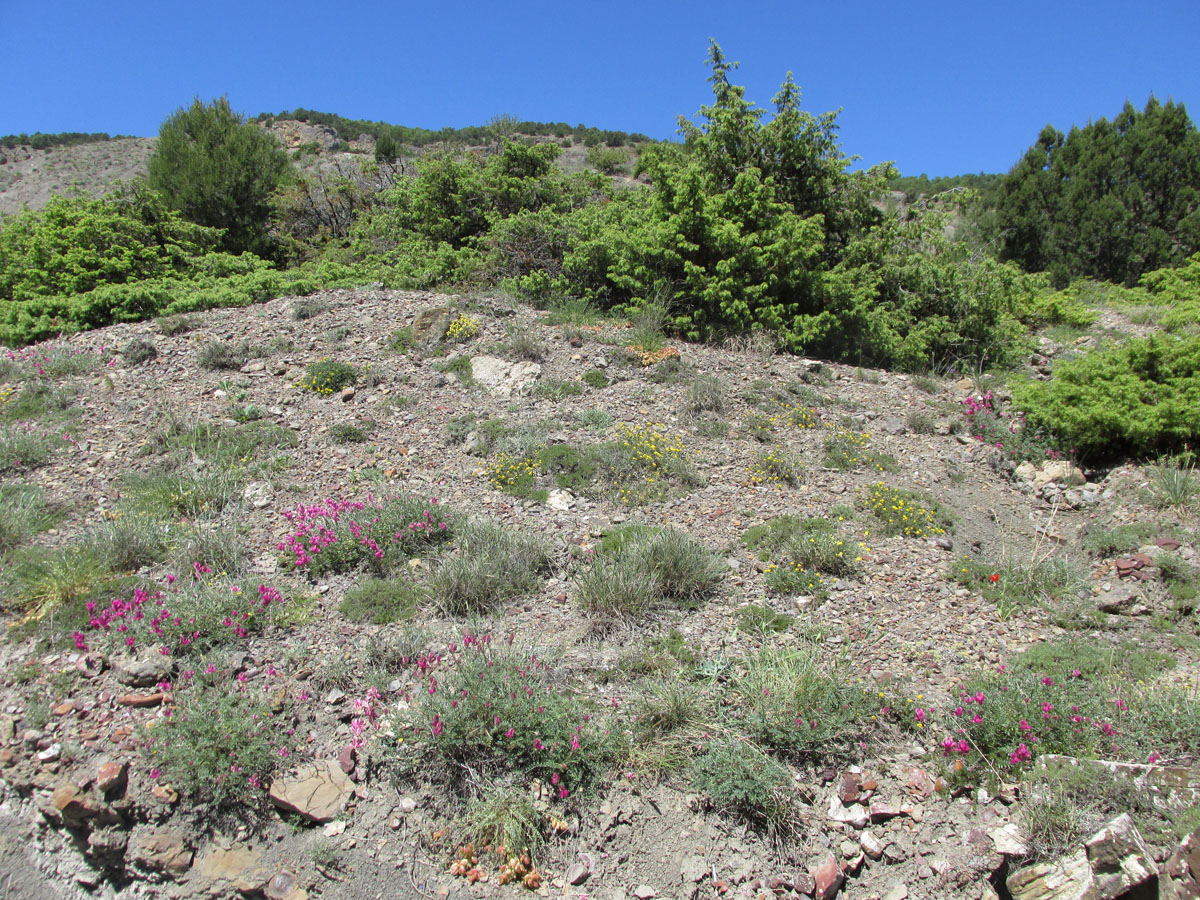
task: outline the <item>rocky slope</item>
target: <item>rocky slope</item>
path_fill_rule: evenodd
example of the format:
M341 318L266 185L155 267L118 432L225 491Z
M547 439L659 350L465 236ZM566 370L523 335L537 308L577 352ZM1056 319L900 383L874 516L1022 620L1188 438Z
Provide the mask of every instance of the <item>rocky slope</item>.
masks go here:
M219 670L271 698L294 725L295 743L271 787L272 803L261 817L219 816L156 776L139 729L170 714L178 669L155 653L129 658L98 642L74 651L49 622L10 625L0 692L0 832L7 845L0 882L28 897L331 897L513 896L521 889L451 876L451 851L437 836L455 820L455 799L420 781L392 780L371 747L349 754L356 704L380 665L392 664L380 703L391 711L410 689L411 667L383 657L412 627L354 622L338 607L361 575L307 576L280 563L290 510L328 498L415 494L551 542L552 565L539 588L482 617L452 618L423 607L420 649L439 653L467 629L511 638L562 667L600 708L629 705L639 690L629 660L672 642L695 661L735 659L762 646L817 647L822 658L844 660L864 689L943 706L962 680L1046 642L1073 636L1101 646L1131 641L1177 660L1168 678L1200 691L1198 644L1167 623L1168 602L1152 560L1090 558L1080 548L1087 528L1144 521L1167 554L1196 559L1195 515L1148 506L1145 469L1132 466L1092 473L1035 466L1012 475L995 449L960 433L961 403L975 382L925 381L771 354L763 348L678 345L681 362L642 367L621 350L629 335L622 323L566 327L502 299L362 289L195 315L190 330L169 334L153 323L117 326L63 339L58 348L86 361L56 383L74 392L59 448L44 466L6 473L5 479L39 486L67 515L37 541L66 551L122 515L132 475L161 467L164 427L174 422L234 430L258 415L296 438L276 467L256 471L214 527L235 538L245 583L270 582L297 611L289 620L230 647ZM776 839L708 806L680 775L627 770L577 810L538 860L541 896L904 898L1026 896L1059 874L1035 871L1033 889L1009 878L1027 856L1020 789L1007 781L964 792L946 783L936 738L883 723L854 759L795 771L799 827ZM658 423L681 440L704 483L643 506L625 506L613 492L557 491L545 502L518 499L490 485L478 429L448 429L470 415L538 435L545 443L583 445L613 438L618 424ZM717 594L695 608L655 613L601 632L576 603L576 560L614 526L634 522L683 528L726 561ZM784 514L838 518L863 559L857 574L830 584L828 592L797 596L767 590L765 561L741 543L744 530ZM1091 576L1078 593L1057 601L1004 610L950 571L962 556L983 560L1069 558ZM883 536L854 502L862 489L880 480L931 494L956 515L953 534L929 540ZM465 383L429 348L397 352L390 336L447 306L477 320L480 333L449 350L470 359L475 383ZM1177 848L1168 835L1145 847L1120 827L1062 865L1062 879L1102 879L1106 853L1158 872ZM1197 803L1195 759L1120 770L1167 804ZM870 450L895 458L898 472L823 466L825 440L839 428L869 435ZM303 388L307 366L327 357L369 373L354 389L325 396ZM805 468L796 486L755 483L751 462L769 446L793 452ZM768 446L754 436L779 396L811 409L815 428L777 427ZM696 413L688 399L698 374L717 379L722 409ZM778 632L748 628L739 611L752 606L794 617ZM43 349L14 354L9 397L32 375ZM212 370L213 347L250 341L236 369ZM514 334L544 348L534 365L513 354ZM155 353L136 365L123 350L140 340ZM1140 877L1132 873L1097 896L1119 897ZM1096 609L1122 592L1136 601ZM141 576L161 579L165 565L149 565Z

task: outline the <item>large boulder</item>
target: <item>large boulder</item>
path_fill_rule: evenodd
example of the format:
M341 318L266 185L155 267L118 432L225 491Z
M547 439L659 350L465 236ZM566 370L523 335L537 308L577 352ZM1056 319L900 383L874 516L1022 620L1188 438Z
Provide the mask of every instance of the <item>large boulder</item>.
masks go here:
M330 821L338 815L355 791L355 785L335 760L318 760L301 764L285 774L275 779L270 790L270 797L275 806L286 811L295 813L315 823L321 824Z

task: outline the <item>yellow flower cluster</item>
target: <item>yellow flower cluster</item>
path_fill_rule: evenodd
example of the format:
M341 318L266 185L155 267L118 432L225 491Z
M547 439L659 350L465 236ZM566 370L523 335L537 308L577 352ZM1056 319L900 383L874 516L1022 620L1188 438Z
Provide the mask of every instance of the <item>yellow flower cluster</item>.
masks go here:
M648 367L669 358L679 358L680 354L677 348L669 346L656 350L649 350L639 345L629 345L624 348L638 358L641 366Z
M644 425L629 425L622 423L616 427L617 438L622 447L630 451L633 462L641 467L659 473L670 460L686 461L685 448L680 437L669 435L662 423L648 423Z
M750 475L750 485L771 485L780 486L797 484L800 480L801 470L783 451L772 449L758 457L752 465L746 468Z
M489 483L493 488L502 489L518 484L522 480L535 477L540 467L540 461L535 457L515 458L507 454L501 454L498 458L487 466L485 473Z
M859 499L863 506L880 520L888 531L910 537L927 537L945 534L945 529L937 525L938 517L934 512L916 502L907 492L886 485L881 481L860 490Z
M450 323L447 329L446 336L448 340L457 342L469 340L477 335L479 331L479 322L474 318L463 313Z

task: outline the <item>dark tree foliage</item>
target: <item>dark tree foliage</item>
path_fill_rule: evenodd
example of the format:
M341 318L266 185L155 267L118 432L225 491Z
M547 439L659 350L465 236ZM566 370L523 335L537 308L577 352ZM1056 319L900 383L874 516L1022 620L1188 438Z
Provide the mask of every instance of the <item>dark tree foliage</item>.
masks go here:
M38 150L59 147L75 146L83 144L105 142L114 138L107 133L85 133L65 132L48 134L36 132L32 134L11 134L0 137L0 147L11 149L21 146L27 146ZM116 135L117 139L124 136Z
M235 253L249 251L265 257L271 255L268 227L272 192L285 180L291 165L276 139L231 110L227 98L221 98L207 105L196 99L190 108L178 110L161 125L157 146L148 163L148 183L191 222L224 230L222 249Z
M1057 285L1064 285L1073 277L1084 276L1133 285L1144 272L1178 264L1200 249L1200 135L1181 104L1161 104L1152 97L1141 114L1128 103L1113 121L1102 119L1064 135L1049 125L1002 182L997 197L997 224L1002 256L1032 271L1048 271Z

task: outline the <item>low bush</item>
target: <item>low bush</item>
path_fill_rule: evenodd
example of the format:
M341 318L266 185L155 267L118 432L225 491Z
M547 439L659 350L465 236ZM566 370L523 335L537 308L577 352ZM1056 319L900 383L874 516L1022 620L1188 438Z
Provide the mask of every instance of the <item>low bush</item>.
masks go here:
M143 339L134 339L127 343L121 352L126 363L130 365L140 365L158 357L158 351L153 342Z
M772 833L788 832L795 823L795 792L790 772L777 761L753 745L744 741L730 739L713 743L691 762L690 773L693 786L707 795L714 808L721 812L734 815L756 826L765 828Z
M359 622L369 621L374 624L385 625L408 621L414 618L420 604L426 597L425 592L414 582L401 578L387 579L367 578L346 593L339 607L340 612L352 621Z
M803 468L797 455L784 449L774 448L759 453L751 465L746 468L750 475L749 481L751 485L769 485L779 487L800 485L803 474Z
M1200 334L1177 337L1159 335L1146 338L1134 338L1057 364L1049 381L1027 381L1013 385L1014 402L1032 426L1053 433L1062 446L1089 460L1103 461L1128 456L1144 456L1181 451L1200 440Z
M444 557L427 583L430 599L448 616L464 616L482 614L511 599L536 591L549 561L548 551L540 538L524 535L494 523L474 521L458 530L454 554Z
M344 363L327 359L322 359L310 364L307 368L305 377L300 381L299 386L325 396L338 392L345 388L353 385L359 376L359 372L354 367Z
M857 505L874 516L883 534L922 538L944 535L952 528L952 517L939 503L925 496L877 482L860 489L857 496Z
M824 440L823 466L840 471L848 471L859 468L866 468L881 472L896 472L900 469L897 461L889 455L869 449L870 434L863 432L855 432L845 428L838 428Z
M461 647L450 654L418 657L413 675L417 682L409 708L394 715L388 726L402 740L393 760L401 773L417 773L445 784L461 786L469 771L493 780L507 780L524 785L535 779L546 787L548 794L560 803L585 795L599 785L614 754L613 740L600 726L598 712L585 698L587 694L567 688L551 662L509 646L497 647L488 636L465 636Z

